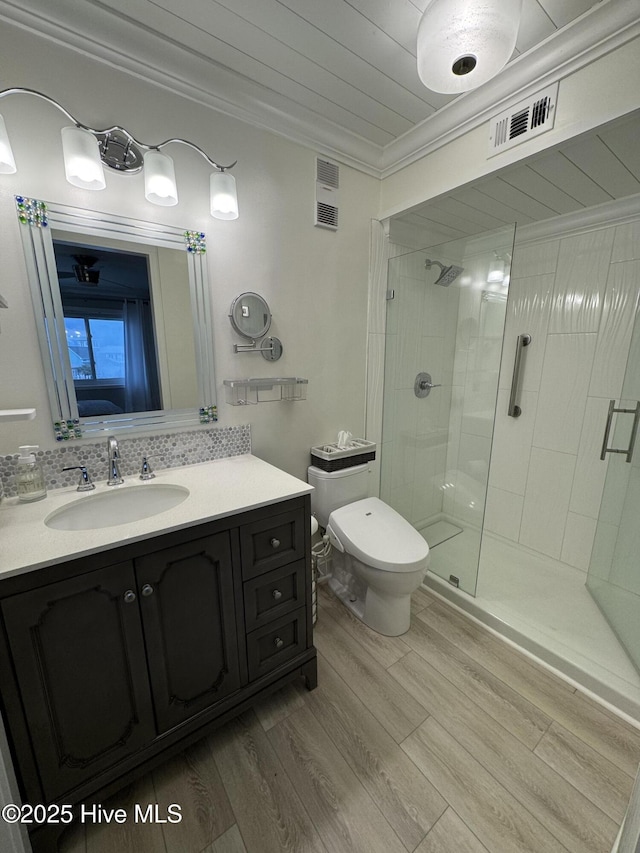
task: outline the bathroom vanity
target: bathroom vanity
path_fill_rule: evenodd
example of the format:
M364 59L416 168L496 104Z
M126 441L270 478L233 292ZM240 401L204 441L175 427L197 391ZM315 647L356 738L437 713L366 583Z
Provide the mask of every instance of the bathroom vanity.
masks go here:
M309 690L316 686L316 656L312 636L310 558L310 486L249 455L160 472L156 479L189 489L189 497L178 506L145 519L104 528L77 530L49 529L44 520L74 500L93 500L66 488L33 505L12 505L0 507L3 538L9 540L0 559L0 674L2 710L23 802L50 805L102 803L111 793L272 691L302 676ZM54 851L62 824L30 827L34 851ZM139 488L144 502L144 489L133 478L128 487Z

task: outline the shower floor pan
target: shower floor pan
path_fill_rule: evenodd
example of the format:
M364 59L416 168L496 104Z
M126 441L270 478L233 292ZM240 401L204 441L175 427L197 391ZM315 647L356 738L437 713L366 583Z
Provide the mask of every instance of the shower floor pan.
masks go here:
M475 598L428 571L424 585L580 686L640 724L640 676L626 654L585 586L586 574L567 565L511 544L485 532ZM451 565L455 565L454 555L464 544L465 537L475 538L478 533L465 531L437 546L437 552L445 562L449 550Z

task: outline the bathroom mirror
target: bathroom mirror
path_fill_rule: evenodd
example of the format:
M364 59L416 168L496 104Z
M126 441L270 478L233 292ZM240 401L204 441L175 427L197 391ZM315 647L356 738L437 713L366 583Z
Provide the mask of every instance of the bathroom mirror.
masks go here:
M40 348L57 438L86 437L106 430L148 431L156 427L195 425L212 419L215 394L210 300L204 255L205 234L53 204L46 205L46 226L20 216L23 244L36 317Z
M232 303L230 313L230 320L235 331L242 336L251 340L255 340L264 336L270 328L271 322L271 312L265 299L255 292L245 292L236 297Z

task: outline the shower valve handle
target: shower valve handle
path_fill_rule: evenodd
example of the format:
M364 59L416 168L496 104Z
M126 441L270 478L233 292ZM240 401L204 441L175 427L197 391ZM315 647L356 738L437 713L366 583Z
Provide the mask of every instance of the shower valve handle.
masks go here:
M428 396L432 388L441 387L440 383L436 384L432 383L432 378L429 373L421 372L416 377L414 384L414 392L417 397L423 398Z

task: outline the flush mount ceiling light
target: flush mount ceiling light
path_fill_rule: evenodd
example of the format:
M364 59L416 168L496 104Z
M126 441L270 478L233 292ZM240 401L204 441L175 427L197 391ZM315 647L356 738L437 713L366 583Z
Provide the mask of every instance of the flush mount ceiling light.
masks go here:
M55 100L37 91L23 88L10 88L0 92L0 98L15 94L36 96L55 106L74 124L61 129L65 175L68 182L77 187L92 190L103 190L106 186L104 166L126 174L144 172L145 196L149 202L163 206L170 206L179 203L173 160L160 150L173 143L183 144L198 152L215 170L210 177L210 211L214 218L229 220L238 219L238 204L234 177L227 173L238 161L224 167L211 159L198 145L181 138L171 138L157 145L148 145L138 140L123 127L115 126L102 130L96 130L80 123ZM11 174L17 171L5 123L0 114L0 174Z
M523 0L430 0L419 24L417 40L417 64L419 77L424 85L432 91L447 94L459 94L475 88L495 76L506 64L513 52L516 43Z

